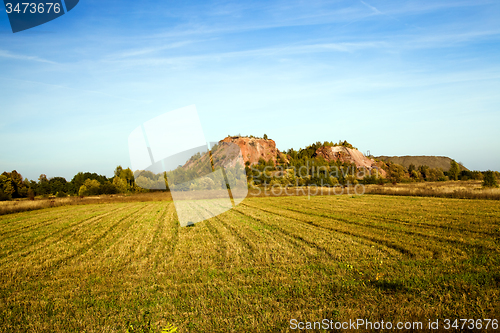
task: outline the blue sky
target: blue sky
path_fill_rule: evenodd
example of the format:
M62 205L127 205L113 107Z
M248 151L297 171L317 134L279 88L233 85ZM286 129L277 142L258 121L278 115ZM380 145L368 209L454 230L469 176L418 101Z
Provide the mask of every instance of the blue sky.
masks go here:
M364 152L368 150L375 155L441 155L453 158L473 170L500 169L500 1L490 1L271 1L253 2L105 1L82 0L70 13L43 25L13 35L3 8L0 17L0 171L18 170L25 178L36 179L42 173L70 178L79 171L89 171L111 176L116 165L130 166L127 137L135 127L160 114L192 104L196 105L208 141L220 140L229 134L267 135L276 141L279 149L302 148L313 142L347 140Z

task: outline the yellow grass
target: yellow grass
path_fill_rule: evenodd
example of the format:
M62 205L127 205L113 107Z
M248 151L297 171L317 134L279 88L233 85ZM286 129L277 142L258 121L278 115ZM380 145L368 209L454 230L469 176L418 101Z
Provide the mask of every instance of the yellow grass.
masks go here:
M360 196L282 197L248 198L237 208L191 227L180 229L173 203L168 201L111 203L64 206L0 216L0 332L159 332L170 323L180 332L242 332L289 331L290 320L317 321L326 318L336 321L363 318L371 320L398 321L455 318L498 318L500 311L500 207L495 201L437 198L367 195Z
M67 205L77 205L103 203L133 202L156 201L168 201L172 200L169 192L150 192L146 193L139 193L131 195L117 194L119 195L109 195L93 196L79 197L71 196L60 198L53 197L47 198L37 198L34 200L24 199L20 199L9 201L0 201L0 215L15 213L19 212L36 210L53 207L57 207Z

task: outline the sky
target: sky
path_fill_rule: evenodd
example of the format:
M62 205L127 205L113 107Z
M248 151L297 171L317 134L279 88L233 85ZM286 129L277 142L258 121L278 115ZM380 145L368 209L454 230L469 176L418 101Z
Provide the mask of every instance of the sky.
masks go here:
M435 0L393 1L178 1L81 0L72 11L51 22L13 34L2 4L0 17L0 172L16 170L26 178L37 179L41 173L49 177L62 176L69 180L80 170L111 176L117 165L130 166L128 136L139 125L166 112L195 104L207 141L218 141L229 135L268 135L281 150L303 148L314 142L347 140L364 153L370 151L372 155L427 155L448 156L474 170L500 170L500 2L496 0L450 1Z

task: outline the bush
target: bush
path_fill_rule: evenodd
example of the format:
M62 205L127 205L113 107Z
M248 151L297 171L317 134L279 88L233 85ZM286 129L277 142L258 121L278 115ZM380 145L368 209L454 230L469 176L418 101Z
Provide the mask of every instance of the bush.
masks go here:
M498 185L494 174L493 171L492 171L489 170L484 173L483 183L483 187L498 187Z

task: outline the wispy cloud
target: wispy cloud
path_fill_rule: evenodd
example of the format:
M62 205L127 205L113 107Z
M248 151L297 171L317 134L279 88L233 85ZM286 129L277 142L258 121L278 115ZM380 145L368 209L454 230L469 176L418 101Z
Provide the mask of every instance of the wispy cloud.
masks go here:
M142 100L138 100L120 96L110 94L100 91L90 90L86 89L74 88L62 85L58 85L44 82L28 80L17 79L2 77L0 79L18 82L34 84L46 86L55 88L66 89L81 92L101 95L127 101L137 102L144 103L149 103L152 101Z
M132 49L123 51L119 53L109 55L110 58L125 58L141 56L153 53L156 53L165 50L179 48L193 43L193 41L180 41L157 47L151 47Z
M45 63L54 64L59 64L56 62L48 60L35 56L30 56L12 53L9 51L4 50L0 50L0 57L24 61L32 61Z
M381 10L380 12L376 7L370 5L363 1L360 1L362 4L371 9L374 13L378 14L382 14Z
M108 58L104 59L105 62L110 62L127 66L136 66L140 67L146 65L150 66L164 64L175 66L184 66L209 61L225 59L252 57L250 58L273 57L278 57L305 54L327 52L333 52L350 53L367 49L376 49L389 48L389 43L382 41L361 41L363 42L318 43L314 43L298 45L285 45L277 47L261 48L239 51L210 53L199 55L172 57L136 57L132 59Z
M424 34L419 31L419 34L405 33L395 34L391 36L382 36L376 39L358 40L360 36L352 37L352 41L338 42L325 40L321 41L303 41L299 43L285 44L272 47L256 48L244 50L221 52L209 52L201 54L186 54L178 56L172 56L152 55L153 53L160 52L163 48L146 49L142 51L124 53L122 56L111 56L103 58L103 62L119 64L128 67L154 66L163 64L182 68L209 61L219 61L225 59L275 57L299 56L304 54L327 53L353 53L368 50L378 50L391 52L410 51L420 49L426 49L456 47L481 40L496 39L500 38L500 30L482 30L463 32L453 32L445 29L441 31L435 31Z
M264 5L260 4L240 6L232 6L220 5L212 8L202 15L198 15L196 20L191 20L190 16L186 17L186 23L171 27L165 32L149 32L147 36L140 37L144 39L173 38L185 36L208 35L220 35L231 33L254 31L278 28L312 26L324 24L342 24L356 22L371 19L375 16L382 15L401 23L400 16L424 14L430 12L463 7L483 6L493 3L489 0L461 1L436 1L398 2L376 7L366 1L361 0L362 7L346 3L346 6L329 6L326 2L315 5L300 3L279 3L279 5L268 4ZM221 19L213 20L216 15L221 15ZM370 9L368 13L363 7Z
M490 39L500 39L500 30L478 30L476 31L458 32L440 31L442 32L437 31L431 34L412 36L399 36L401 42L399 44L401 48L412 49L435 48L442 48L451 47L478 41Z

